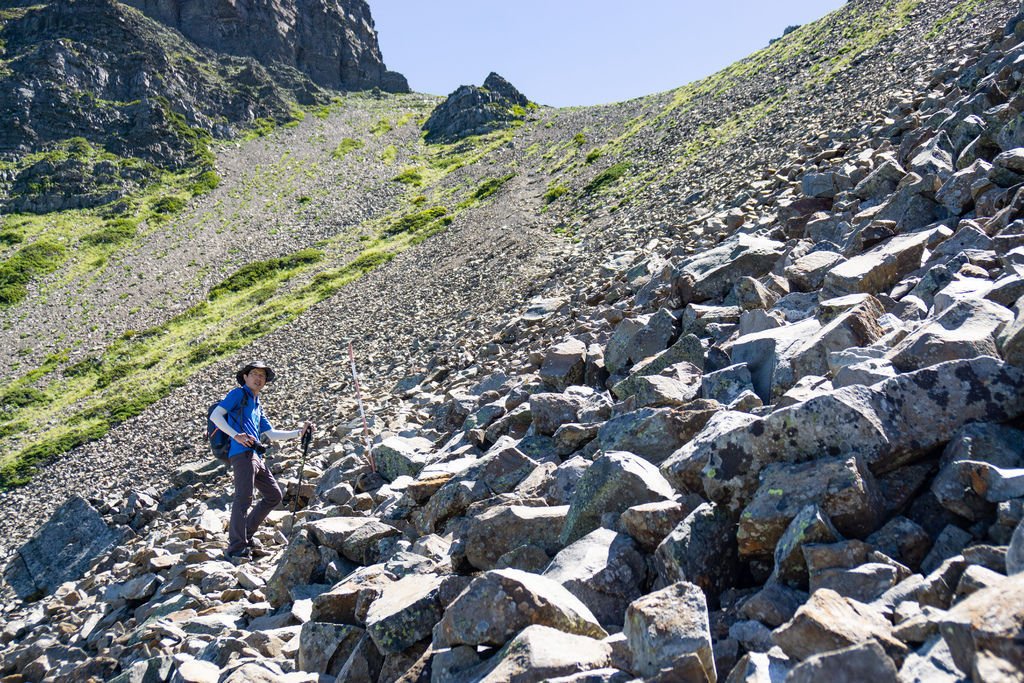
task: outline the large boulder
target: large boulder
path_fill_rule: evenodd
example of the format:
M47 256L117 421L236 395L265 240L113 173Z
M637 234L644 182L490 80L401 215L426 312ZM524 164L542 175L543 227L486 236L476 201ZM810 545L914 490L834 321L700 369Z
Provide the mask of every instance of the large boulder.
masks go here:
M948 362L898 376L870 387L849 386L774 412L765 417L728 422L712 420L690 441L661 464L661 471L669 481L684 489L699 469L704 490L711 499L728 504L737 513L747 504L757 487L757 478L764 466L773 462L802 462L826 456L841 457L859 456L876 476L915 461L947 442L961 426L971 422L1003 422L1024 415L1024 371L987 356L974 359Z
M946 361L975 358L981 356L999 356L996 340L1004 327L1013 321L1013 314L1001 305L985 300L962 299L956 302L936 318L908 336L889 353L894 366L902 372L917 370Z
M543 683L565 680L573 674L604 669L611 664L613 657L612 647L605 642L581 635L570 634L542 625L531 625L524 629L488 660L474 667L458 671L452 679L480 683L505 683L511 681L518 683ZM453 680L436 676L434 680Z
M370 606L366 616L366 628L380 652L386 654L397 653L405 650L417 642L430 636L434 625L440 620L443 610L439 597L443 581L439 576L414 574L385 585L380 596Z
M707 604L700 588L694 584L680 582L639 598L628 606L623 630L632 658L632 670L645 678L656 676L663 670L676 668L680 660L695 659L697 677L684 679L689 681L715 683L717 677L712 646Z
M393 481L401 476L416 477L428 462L433 444L427 439L420 437L408 437L394 436L385 439L379 444L375 445L371 451L378 470L383 477L389 481Z
M561 548L559 539L569 508L568 506L543 507L531 507L515 505L493 507L468 520L464 538L466 558L476 568L482 570L493 569L501 556L524 545L536 546L549 555L553 554Z
M110 528L99 514L89 503L79 496L72 496L59 508L50 517L16 553L4 570L4 579L22 600L33 600L51 592L63 583L80 578L96 558L123 540L123 533Z
M568 633L603 639L607 634L587 607L560 584L548 578L515 569L492 570L474 579L466 589L448 606L433 632L434 647L450 647L458 645L503 645L514 635L530 624L544 625Z
M673 274L676 290L684 303L705 301L725 296L740 277L760 277L769 272L774 264L785 252L785 244L775 241L742 233L728 239L715 248L704 251L681 262Z
M701 416L689 411L666 408L643 408L609 419L599 430L597 438L602 450L606 452L617 451L626 451L635 454L656 465L661 462L696 434L704 425L707 420L700 420Z
M947 228L938 228L930 230L895 236L864 253L854 257L834 267L824 278L823 288L832 295L886 292L906 274L920 267L922 257L926 249L953 233Z
M635 455L627 452L610 452L602 455L589 467L577 484L570 505L560 539L563 545L572 543L600 526L602 515L611 514L617 516L630 507L640 504L674 499L675 491L654 465Z
M657 547L654 558L654 564L660 578L665 583L685 581L699 586L704 592L712 606L717 606L719 594L736 585L739 573L735 528L735 524L726 511L717 506L705 503L693 510Z
M956 666L962 671L971 672L976 676L975 680L1014 680L1006 677L1007 672L1024 672L1024 574L1017 574L1002 581L998 585L975 592L948 611L940 620L940 632L949 645Z
M740 556L748 557L772 555L779 540L793 519L808 505L817 505L826 513L839 531L848 536L865 537L881 525L882 496L874 477L858 457L845 458L823 459L798 464L778 463L769 465L762 469L759 487L740 517L737 539Z
M794 618L773 632L772 639L789 657L799 660L846 647L875 641L891 656L901 659L907 650L906 645L892 636L892 625L879 612L865 604L843 597L829 589L822 589L812 594L809 600L797 612Z
M601 624L609 630L617 630L622 625L625 609L631 601L642 595L647 575L646 560L630 537L608 529L601 528L593 531L559 552L544 571L543 576L555 580L577 597L590 609Z

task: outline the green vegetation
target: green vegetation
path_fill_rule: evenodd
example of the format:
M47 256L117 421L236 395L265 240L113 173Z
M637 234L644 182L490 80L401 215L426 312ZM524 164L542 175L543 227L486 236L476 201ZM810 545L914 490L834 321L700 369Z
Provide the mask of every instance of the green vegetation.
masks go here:
M397 158L398 152L398 148L394 145L390 145L384 149L380 156L381 160L385 163L389 164L394 163Z
M389 132L393 129L390 121L386 119L382 119L378 121L371 127L370 132L375 136L379 137Z
M396 176L392 178L393 181L417 187L421 186L423 182L423 176L420 170L416 168L411 167L405 169Z
M482 182L474 191L470 198L480 201L487 198L496 193L506 182L516 176L513 172L504 176L494 178L490 178Z
M376 268L392 260L396 254L377 250L366 250L358 257L344 267L323 272L314 277L311 283L307 287L307 291L314 291L324 298L331 296L348 283L355 280Z
M401 216L385 228L383 232L384 236L393 236L405 233L414 233L422 230L435 221L448 213L447 209L442 206L437 206L426 210Z
M213 300L228 292L239 292L259 284L265 284L269 281L282 279L289 273L307 265L313 264L323 260L324 252L317 249L304 249L288 256L270 259L263 261L246 264L230 277L210 290L209 298Z
M208 170L197 175L193 183L189 185L189 192L196 196L202 195L210 192L218 187L221 181L220 177L214 170Z
M81 237L80 241L87 246L108 245L116 245L133 239L138 231L138 223L131 219L115 219L110 221L101 229Z
M548 205L569 192L569 188L563 184L554 184L543 194L543 199Z
M603 154L602 148L598 147L593 149L585 156L585 163L590 164L600 158Z
M629 162L619 162L601 172L584 188L583 194L590 194L599 192L609 187L618 181L630 168Z
M961 25L969 19L982 5L992 0L966 0L952 9L947 14L938 20L925 36L927 40L932 40L940 36L953 26Z
M340 160L345 158L348 154L361 148L364 146L364 142L352 138L346 137L336 146L331 155L335 159Z
M0 263L0 307L13 305L24 299L27 295L26 285L34 279L55 271L66 260L67 250L63 245L47 240L39 240L21 248L6 260Z
M580 147L584 146L587 141L586 136L582 133L577 133L572 137L572 142L575 146Z

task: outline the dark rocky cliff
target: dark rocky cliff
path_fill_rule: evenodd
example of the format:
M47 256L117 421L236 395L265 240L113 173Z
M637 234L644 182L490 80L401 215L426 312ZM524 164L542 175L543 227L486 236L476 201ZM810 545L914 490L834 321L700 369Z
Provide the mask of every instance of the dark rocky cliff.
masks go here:
M389 92L410 92L405 76L386 69L379 48L369 7L364 0L126 0L125 4L135 6L149 16L178 30L196 44L219 52L254 58L262 63L275 62L296 68L323 88L357 90L376 87Z

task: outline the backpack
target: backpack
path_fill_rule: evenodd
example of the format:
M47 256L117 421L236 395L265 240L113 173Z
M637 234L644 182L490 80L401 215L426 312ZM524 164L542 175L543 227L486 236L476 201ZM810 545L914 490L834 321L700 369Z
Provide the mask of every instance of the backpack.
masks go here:
M207 424L205 436L209 443L211 451L215 458L227 461L232 440L229 436L218 428L212 421L212 413L220 404L219 400L209 406L207 414ZM238 410L239 414L237 424L241 425L241 413L248 400L247 395L243 395L242 401L240 402Z

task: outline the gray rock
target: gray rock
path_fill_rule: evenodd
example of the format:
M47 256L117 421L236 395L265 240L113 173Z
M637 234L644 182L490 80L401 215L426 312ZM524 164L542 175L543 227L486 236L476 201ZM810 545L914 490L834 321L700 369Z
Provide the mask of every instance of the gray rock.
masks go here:
M737 539L740 555L746 557L771 555L787 527L807 505L818 505L839 532L851 536L866 536L880 525L881 496L874 477L858 457L819 460L800 464L769 464L762 472L759 487L740 517ZM809 527L813 526L816 513L809 510L801 523Z
M1024 432L1013 428L995 424L975 423L966 426L957 432L946 447L941 458L941 470L932 482L931 489L936 498L946 509L969 520L976 521L990 515L995 503L1001 501L992 497L995 482L989 476L989 472L985 465L1015 469L1024 466Z
M864 603L872 603L896 585L902 577L898 568L889 563L870 562L854 568L832 568L816 572L810 581L810 592L826 588L833 590L840 595Z
M315 543L311 540L309 532L303 529L298 532L290 542L267 584L264 591L268 601L275 607L279 607L291 601L290 590L297 586L310 583L313 579L320 562L320 556Z
M724 296L741 276L757 278L767 273L785 250L785 244L741 233L728 239L718 246L686 259L678 265L673 275L676 290L684 303L699 302Z
M794 290L800 292L814 292L821 288L826 274L835 267L846 260L842 255L831 251L824 250L811 252L801 257L785 268L785 275L792 285Z
M555 345L545 352L544 361L539 372L540 378L560 391L571 385L583 383L587 351L587 345L575 338L571 338L565 341Z
M675 493L671 486L652 464L637 456L626 452L610 452L599 457L587 470L577 484L560 538L562 545L568 545L601 525L601 516L605 514L618 515L630 507L639 504L674 499Z
M624 399L636 392L634 384L638 378L649 376L659 375L666 369L681 363L687 363L691 366L701 370L704 364L704 352L699 338L692 334L683 334L672 346L657 354L639 361L630 369L630 374L624 379L614 385L612 391L619 399ZM687 375L693 374L687 371Z
M382 476L389 481L393 481L401 476L416 477L422 468L427 464L433 444L427 439L420 437L414 437L410 438L397 436L387 438L372 448L371 452L378 469Z
M763 588L743 602L739 609L740 616L746 619L758 621L772 628L779 626L793 618L797 610L809 597L807 593L789 587L778 583L770 582L765 584Z
M611 664L612 656L611 647L605 643L585 636L570 634L541 625L530 625L517 635L487 661L476 667L464 671L462 680L470 680L480 683L503 683L509 681L524 683L546 683L557 680L568 680L580 682L618 680L616 676L591 679L573 674L595 670L601 670Z
M1006 680L1007 672L1020 672L1024 666L1024 642L1021 638L1022 626L1022 612L1020 607L1024 602L1024 576L1018 574L1006 579L997 586L978 591L952 608L940 620L940 631L949 646L955 664L962 671L971 672L980 680Z
M773 648L774 644L771 637L772 631L759 621L748 620L734 622L729 629L729 638L737 641L746 650L750 652L767 652Z
M310 621L304 624L299 634L299 647L295 664L300 670L315 673L320 673L337 676L365 633L363 629L350 625L322 623Z
M625 451L635 454L656 465L661 462L696 434L706 424L706 416L697 411L693 412L668 408L644 408L609 419L599 430L597 438L601 449L606 452L615 451Z
M654 564L659 576L664 583L685 581L698 585L705 593L710 604L716 607L720 593L736 585L739 571L736 543L735 524L724 510L711 504L703 504L692 511L662 542L656 550Z
M443 579L434 575L411 575L384 586L381 594L370 606L366 616L366 630L381 653L390 654L401 652L431 635L434 624L440 620L443 610L439 597Z
M832 683L860 683L864 681L871 681L875 683L897 683L897 670L895 664L878 643L868 642L831 652L813 656L796 665L786 678L787 683L813 683L826 680Z
M435 108L423 126L427 141L431 143L453 142L474 135L482 135L507 127L512 121L524 119L525 108L529 103L526 97L499 75L492 72L485 80L482 87L467 85L460 86ZM523 109L524 114L515 113Z
M830 353L858 347L868 346L884 336L884 332L877 322L878 318L884 314L884 309L875 298L869 296L865 300L839 315L809 338L794 352L790 361L796 378L812 375L819 376L828 375L830 369L828 361Z
M971 360L950 362L902 375L871 387L846 387L796 405L776 411L763 418L737 419L728 424L711 419L704 429L660 466L667 479L685 490L697 470L701 471L701 483L708 496L739 512L755 492L760 471L767 463L815 459L826 453L831 456L859 455L874 473L884 473L916 460L949 440L958 429L969 422L1003 422L1024 413L1024 372L993 358L983 357ZM928 421L919 420L922 413L931 416Z
M743 656L729 674L726 683L783 683L792 665L792 661L777 651L774 652L762 653L752 652Z
M596 529L559 552L541 575L558 582L584 603L607 631L617 631L621 627L625 610L629 603L642 595L647 576L646 560L638 550L631 538L608 529Z
M906 646L892 637L892 625L871 607L841 596L829 589L822 589L812 594L808 602L799 609L793 619L773 632L773 639L787 655L801 661L818 654L874 641L881 645L887 654L900 660L907 650Z
M713 683L716 679L707 607L703 592L694 584L679 582L635 600L627 609L624 630L633 659L633 671L645 677L652 677L665 668L670 668L676 660L687 655L697 655L705 675L704 679Z
M969 677L958 669L954 663L948 644L939 635L930 640L917 651L909 654L900 669L898 675L898 683L969 683Z
M830 543L840 540L841 536L825 513L815 503L802 508L788 525L776 544L774 551L774 565L770 581L796 587L807 588L809 576L802 548L807 544L820 543Z
M868 251L838 265L828 272L823 281L823 288L835 296L844 294L886 292L904 276L921 266L921 259L925 249L952 234L946 227L932 230L895 236Z
M54 512L48 521L36 531L30 539L17 550L17 555L5 566L4 579L22 600L33 600L53 591L62 583L80 578L95 559L121 541L122 533L110 528L96 510L80 496L72 496Z
M957 556L972 539L971 533L951 524L944 527L934 542L932 548L921 564L922 571L931 572L940 566L944 561Z
M725 405L732 404L744 391L753 391L751 375L746 363L739 363L703 375L700 392L703 398L715 400Z
M482 570L493 569L500 557L521 546L529 544L539 548L549 555L553 554L561 548L559 538L569 510L569 506L545 507L511 506L494 506L469 521L465 531L465 551L467 560L476 568Z
M877 531L867 537L866 541L880 551L897 561L907 566L912 570L917 570L926 556L932 545L932 539L922 527L911 520L901 516L897 516L891 519Z
M1012 536L1006 558L1006 574L1013 575L1024 573L1024 520L1018 524Z
M619 527L637 542L642 549L648 553L653 552L669 533L698 506L704 502L698 496L691 494L680 501L664 501L633 506L624 511L619 517Z
M568 633L603 639L607 634L584 604L555 581L533 574L513 569L490 571L474 579L470 584L448 607L433 631L433 643L435 647L449 647L457 645L502 645L522 629L531 624L547 626ZM486 620L478 619L481 614L489 615Z
M934 320L908 336L890 352L889 356L894 366L903 373L917 370L946 361L975 358L981 356L1000 356L995 339L1005 326L1012 322L1012 313L998 304L983 300L960 300L945 310Z

